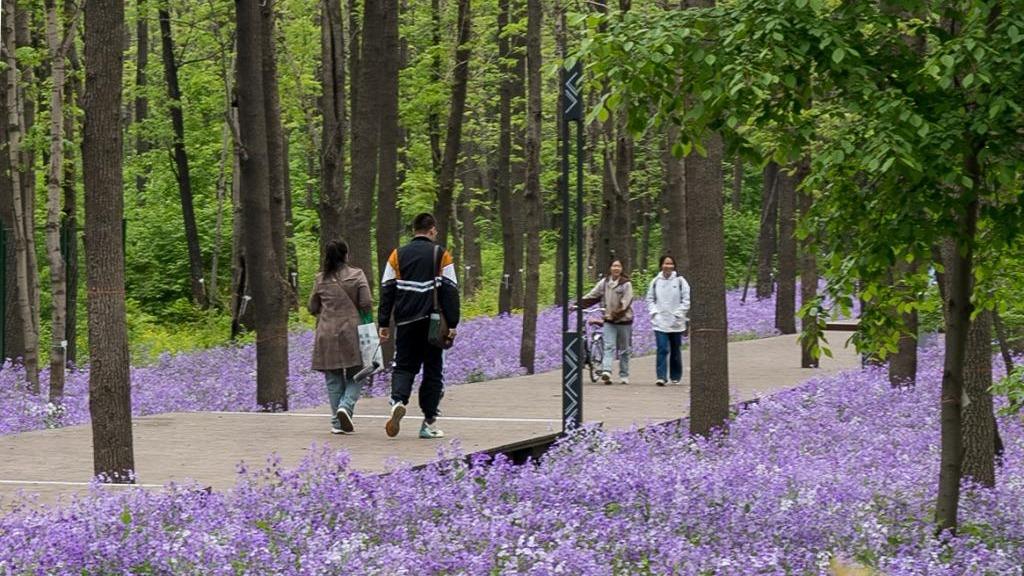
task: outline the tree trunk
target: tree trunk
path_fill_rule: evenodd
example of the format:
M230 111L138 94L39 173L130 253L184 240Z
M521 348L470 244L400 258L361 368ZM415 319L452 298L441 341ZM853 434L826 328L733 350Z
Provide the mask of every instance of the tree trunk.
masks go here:
M88 316L90 359L89 394L95 474L115 483L133 483L134 462L131 414L131 396L125 296L125 261L122 226L124 212L122 158L123 151L122 108L124 35L124 0L90 0L85 12L85 60L88 64L83 100L84 114L82 154L85 193L86 263L88 290Z
M612 184L615 207L613 212L612 237L617 257L623 260L624 270L632 270L633 265L632 258L634 253L633 230L630 183L634 160L634 143L626 124L627 115L624 110L617 118L616 129L616 142L614 166Z
M733 211L739 212L742 208L742 193L743 175L744 175L742 159L737 155L733 160L732 199L731 197Z
M470 47L472 20L470 10L470 0L458 0L458 31L451 97L451 106L448 118L444 153L440 172L437 201L435 207L435 214L438 230L438 242L444 245L447 241L448 232L454 213L454 196L455 174L460 152L469 71Z
M159 9L159 14L163 60L174 138L173 150L175 166L175 174L178 185L188 253L190 277L190 284L193 302L201 306L206 306L206 297L203 285L203 267L193 203L193 196L189 161L185 146L184 124L180 90L178 80L178 65L175 58L171 26L171 18L167 7Z
M400 136L399 99L400 50L399 37L399 8L397 0L384 0L383 63L380 80L380 147L378 184L376 240L377 270L383 271L388 257L399 239L398 186L398 148Z
M666 137L662 152L663 186L663 200L664 208L661 221L663 252L673 256L682 273L685 277L689 273L690 261L687 240L687 222L685 176L685 161L673 155L673 148L679 139L679 128L670 125L666 132Z
M778 176L778 186L779 206L778 210L779 222L779 265L775 323L777 329L783 334L796 334L795 315L796 265L795 212L796 189L798 184L796 176L781 169Z
M288 368L287 355L287 324L279 321L288 318L279 311L285 306L284 281L278 274L271 234L270 178L268 167L267 109L264 97L260 6L256 0L236 0L237 32L238 41L237 60L238 75L237 84L240 135L244 152L240 160L240 196L243 222L242 231L245 260L245 277L250 286L255 317L257 349L257 403L266 410L288 410L286 381Z
M345 140L344 124L345 112L345 53L340 0L326 0L323 5L321 16L321 89L320 108L323 124L321 136L321 186L319 202L320 232L320 261L322 262L326 242L343 239Z
M52 316L49 402L58 406L62 401L64 391L67 337L66 330L67 300L66 268L61 248L61 203L63 191L64 162L63 147L65 134L64 130L65 60L66 52L63 33L55 0L46 0L46 38L51 60L52 80L50 112L50 153L47 181L48 198L47 203L46 245L51 277ZM69 33L74 34L73 27Z
M286 214L286 174L285 149L277 75L276 54L276 29L274 9L276 2L272 0L262 0L261 5L261 47L264 99L266 122L271 230L273 254L277 274L287 287ZM287 326L287 305L277 312L284 315L283 323ZM290 299L292 294L289 289L282 294Z
M6 75L7 143L8 160L10 167L13 213L12 227L15 247L17 294L17 305L22 322L21 330L24 346L24 362L28 387L32 393L39 394L38 359L38 331L33 319L31 281L30 272L32 263L29 252L34 252L34 220L32 211L26 210L25 194L27 190L22 181L33 178L31 166L23 164L26 157L22 152L23 110L19 94L19 71L15 57L15 25L17 18L14 0L5 0L4 5L5 24L3 45L5 52Z
M802 244L800 252L801 288L801 307L814 300L817 296L818 276L813 237L808 237ZM818 339L818 315L814 312L807 312L801 316L801 368L819 368L819 358L815 357L815 349ZM811 208L812 202L811 194L802 191L798 197L799 207L801 215L807 214ZM801 172L806 172L802 167Z
M351 156L352 162L351 188L346 208L348 240L350 250L349 261L366 272L367 277L374 277L373 270L375 256L371 252L371 236L375 187L377 182L379 149L381 88L378 76L384 64L384 13L384 0L366 0L363 9L363 22L358 82L359 94L353 119Z
M774 269L774 259L777 248L779 182L780 167L775 162L768 162L763 171L764 181L762 189L761 218L758 242L758 264L756 294L758 299L770 298L774 291L773 273Z
M64 258L66 270L67 296L67 306L66 329L68 344L66 351L66 360L72 365L77 364L77 341L78 269L78 237L76 169L73 153L74 148L67 148L65 156L63 188L64 188L64 225L67 231L64 248ZM71 42L68 47L68 53L72 74L65 86L65 141L76 142L76 129L77 117L73 102L81 108L82 86L78 76L81 67L75 43ZM65 0L64 14L73 14L77 8L77 3L73 0ZM64 38L69 38L78 35L71 29L73 23L65 22Z
M1 319L0 348L0 360L7 358L18 358L23 357L22 324L17 295L18 289L15 244L13 239L14 201L11 176L10 154L4 150L0 155L0 234L4 238L1 257L4 270L5 284L0 287L3 291L2 309L4 313ZM9 142L8 127L7 93L7 79L5 74L0 80L0 142ZM3 58L6 63L7 49L3 45Z
M916 382L916 377L918 362L917 351L918 316L916 311L903 313L893 310L893 314L898 314L902 322L902 331L898 341L896 353L891 356L888 368L889 380L892 387L913 387ZM907 301L916 298L912 293L908 293L911 289L904 285L904 278L915 273L917 267L915 263L907 263L901 260L893 268L893 280L897 285L897 289L903 292L903 300Z
M26 231L26 236L29 248L27 265L30 308L34 334L40 335L41 319L39 265L37 255L34 218L36 207L35 146L22 146L21 151L21 166L23 171L21 181ZM33 133L36 109L35 96L36 91L31 88L36 85L33 64L27 60L19 61L20 70L19 93L20 116L23 120L21 133L23 137ZM27 48L36 53L42 52L43 48L37 44L31 10L21 9L17 11L16 32L16 44L18 49ZM38 355L38 339L35 346Z
M966 245L950 251L950 265L945 273L946 290L945 299L946 321L945 346L941 401L941 447L939 489L936 504L936 523L939 530L956 530L957 523L963 455L962 416L962 400L964 388L964 373L967 339L970 325L973 266L973 242L976 235L979 204L976 198L968 202L963 213L958 215L958 236L964 239ZM980 175L976 154L967 162L968 172L977 183Z
M691 260L688 279L692 288L691 325L690 329L691 393L690 399L691 433L705 435L715 429L726 425L729 414L729 392L724 250L722 144L719 135L712 135L704 142L707 158L693 153L685 159L685 181L687 232Z
M432 55L430 80L432 84L439 85L442 79L441 62L441 53L440 49L442 37L441 10L440 0L431 0L431 23L432 45L435 49ZM443 152L441 145L440 112L436 107L432 107L427 117L427 127L431 156L431 165L435 179L435 184L440 181L441 166L443 157Z
M486 189L482 177L483 169L474 163L472 172L467 172L463 182L463 194L460 204L462 213L460 217L463 224L463 255L462 260L465 271L463 282L464 298L469 299L479 290L482 271L482 256L479 237L479 232L476 222L478 211L476 200L479 190ZM471 179L475 174L475 180Z
M148 10L148 0L137 0L136 29L136 74L135 78L136 94L134 103L135 113L134 121L137 126L135 146L135 152L137 156L143 156L149 149L149 142L145 136L146 130L142 123L148 118L148 98L146 94L149 47L148 33L149 29ZM138 198L142 198L147 185L147 178L143 169L136 176L136 190Z
M1008 342L1008 336L1000 314L996 311L992 311L992 319L1002 358L1004 362L1005 372L1008 375L1014 371L1014 362Z
M962 469L963 476L972 478L981 485L991 488L995 486L995 445L996 425L993 409L993 401L989 389L992 385L992 313L988 310L982 310L971 323L968 335L964 374L964 399L962 429L964 451Z
M520 352L520 365L531 374L535 372L536 340L536 330L539 292L541 251L540 246L540 229L543 216L540 182L540 158L542 109L541 104L541 29L542 11L541 0L527 0L527 30L526 34L528 95L527 106L527 124L525 145L526 178L524 195L526 212L526 274L523 325Z
M521 203L516 200L511 184L512 126L511 104L516 80L513 68L508 63L513 57L508 30L511 22L511 0L499 0L499 12L497 22L497 36L499 63L502 74L499 89L499 130L496 163L492 180L499 205L501 216L503 256L503 272L499 293L499 314L509 314L516 306L517 301L521 301L521 279L518 271L522 261L522 235L519 228Z

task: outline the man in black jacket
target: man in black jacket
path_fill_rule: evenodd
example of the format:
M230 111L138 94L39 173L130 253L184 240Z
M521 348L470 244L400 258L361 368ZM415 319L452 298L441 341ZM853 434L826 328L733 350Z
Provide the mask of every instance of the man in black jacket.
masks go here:
M425 417L419 433L420 438L440 438L445 435L436 425L439 404L444 392L443 367L443 350L427 342L431 315L434 310L434 290L438 290L438 300L449 327L449 338L454 339L460 316L460 301L453 259L446 249L435 244L437 234L436 221L430 213L421 213L413 221L414 238L407 244L393 251L389 257L383 275L378 320L380 340L387 341L390 337L389 325L393 317L396 325L396 349L392 383L390 416L386 424L386 432L389 437L396 436L410 398L414 377L423 368L423 376L419 392L419 405Z

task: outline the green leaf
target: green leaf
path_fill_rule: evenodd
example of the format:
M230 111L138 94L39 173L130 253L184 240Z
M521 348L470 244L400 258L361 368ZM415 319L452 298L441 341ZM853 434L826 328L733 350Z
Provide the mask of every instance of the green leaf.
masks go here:
M974 75L975 74L971 73L964 77L964 78L962 82L963 86L963 87L967 88L971 86L973 84L974 80Z
M942 56L939 60L948 68L953 68L955 64L955 60L952 55L947 54Z
M833 50L832 55L832 60L837 64L841 63L845 56L845 52L842 47L838 47Z

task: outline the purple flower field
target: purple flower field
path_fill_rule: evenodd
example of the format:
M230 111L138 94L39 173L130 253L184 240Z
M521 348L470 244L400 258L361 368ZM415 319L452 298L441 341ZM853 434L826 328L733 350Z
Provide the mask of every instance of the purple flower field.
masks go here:
M162 358L153 365L133 367L131 371L132 411L138 416L181 411L256 411L255 377L256 357L254 344L236 347L222 347ZM500 378L522 374L518 364L522 316L473 318L460 324L458 344L447 354L445 379L449 385ZM24 375L18 367L5 366L0 372L0 435L45 428L58 422L48 414L47 398L48 370L41 370L42 395L34 396L23 390ZM291 334L289 345L289 402L292 409L313 407L327 403L323 375L309 368L313 344L313 332ZM727 297L730 333L737 337L762 337L774 334L774 299L757 300L752 297L744 304L740 304L740 291L731 291ZM536 368L539 373L560 367L561 331L560 309L550 308L539 314ZM88 422L88 366L68 374L64 410L58 425L74 425ZM633 342L635 355L652 353L655 346L649 319L638 302ZM387 375L381 375L364 394L379 396L390 390Z
M349 470L347 454L317 447L297 469L283 470L272 459L263 470L241 470L234 490L210 494L189 486L87 497L55 509L19 509L0 519L0 573L402 574L779 575L825 574L832 556L872 566L887 576L1024 575L1024 427L1017 418L999 421L1007 452L996 490L966 489L962 500L960 537L936 540L929 524L938 476L941 349L932 346L922 352L917 389L892 391L884 369L874 368L815 380L762 401L736 417L728 437L693 439L668 426L622 433L586 431L558 445L535 466L515 467L500 459L489 467L440 462L424 470L399 469L389 476L367 476Z

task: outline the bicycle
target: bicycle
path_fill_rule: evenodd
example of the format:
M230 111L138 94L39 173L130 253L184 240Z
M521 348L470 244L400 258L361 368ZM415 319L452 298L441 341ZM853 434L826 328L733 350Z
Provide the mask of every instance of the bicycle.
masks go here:
M584 325L584 343L583 364L587 366L591 382L596 383L600 376L604 354L603 327L604 322L603 317L604 308L599 308L594 311L598 314L587 319Z

